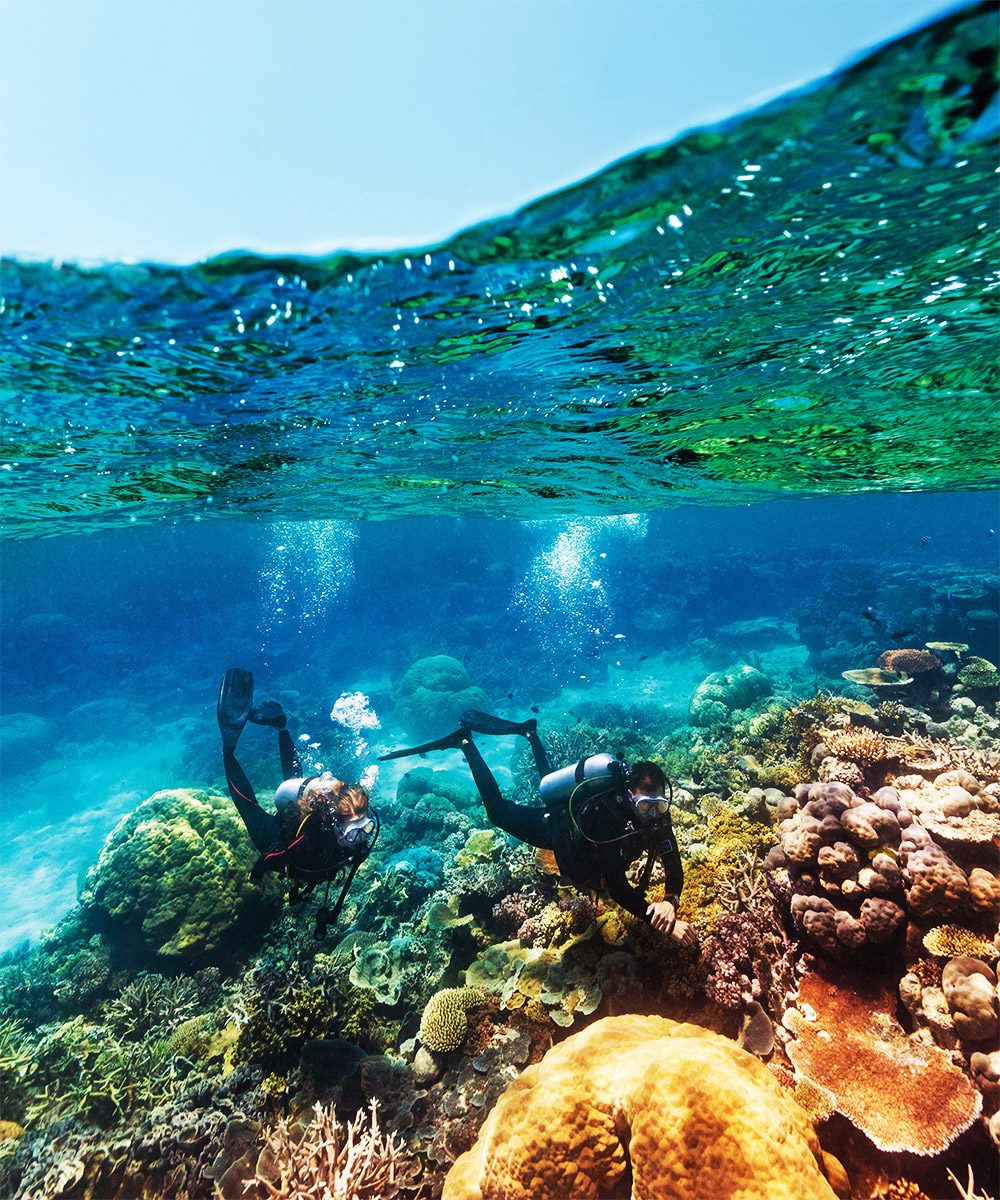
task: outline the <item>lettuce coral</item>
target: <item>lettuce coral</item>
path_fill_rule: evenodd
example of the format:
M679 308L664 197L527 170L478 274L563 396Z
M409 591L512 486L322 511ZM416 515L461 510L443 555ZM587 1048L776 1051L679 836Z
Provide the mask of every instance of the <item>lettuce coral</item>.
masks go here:
M645 1200L674 1200L691 1196L756 1200L832 1200L835 1194L823 1172L823 1156L809 1119L761 1063L729 1041L700 1027L653 1016L606 1017L550 1049L540 1062L527 1068L507 1089L489 1115L474 1147L455 1162L446 1180L441 1200L586 1200L623 1191L631 1167L631 1196Z
M248 873L257 855L229 799L199 790L159 791L122 819L110 834L87 878L80 902L88 916L96 918L113 941L128 949L140 947L150 954L169 959L200 957L218 951L235 928L262 921L272 913L279 893L271 880L263 887L248 882Z

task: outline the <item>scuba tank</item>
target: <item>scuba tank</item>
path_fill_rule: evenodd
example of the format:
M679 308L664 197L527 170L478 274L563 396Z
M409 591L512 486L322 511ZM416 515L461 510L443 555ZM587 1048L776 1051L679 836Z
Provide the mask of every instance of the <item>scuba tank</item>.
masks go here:
M623 787L627 768L621 760L608 753L597 753L586 757L573 764L551 772L542 778L539 787L541 798L546 805L551 806L569 802L571 797L578 801Z

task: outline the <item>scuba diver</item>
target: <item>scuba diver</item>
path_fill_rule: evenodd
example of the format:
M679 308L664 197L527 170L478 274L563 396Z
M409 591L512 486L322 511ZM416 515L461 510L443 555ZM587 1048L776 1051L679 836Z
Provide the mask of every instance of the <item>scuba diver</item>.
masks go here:
M254 680L251 671L232 667L223 677L217 704L217 715L222 738L224 768L230 795L260 856L249 874L252 880L260 880L267 871L279 872L292 881L288 903L300 903L307 899L318 885L326 883L324 899L316 915L315 937L322 940L328 925L336 924L355 873L373 848L380 827L377 813L370 809L368 792L358 785L349 786L329 773L304 778L283 710L275 700L253 707ZM275 814L262 808L235 754L235 746L247 722L277 729L283 781L275 793ZM337 881L343 884L333 908L327 908L330 886Z
M631 766L607 753L592 755L553 772L533 719L517 723L477 711L463 712L459 729L439 740L382 755L382 759L395 759L445 749L460 749L467 761L490 820L501 829L532 846L553 851L560 872L582 890L600 890L602 885L614 901L682 946L694 946L697 938L688 923L677 920L677 907L683 883L683 870L670 819L670 801L666 797L667 780L662 770L653 762L638 762ZM472 738L473 732L496 736L521 735L529 741L540 782L541 806L520 805L504 799L493 775ZM662 862L665 875L666 899L648 904L645 894L656 858ZM628 879L625 870L645 852L648 857L635 886Z

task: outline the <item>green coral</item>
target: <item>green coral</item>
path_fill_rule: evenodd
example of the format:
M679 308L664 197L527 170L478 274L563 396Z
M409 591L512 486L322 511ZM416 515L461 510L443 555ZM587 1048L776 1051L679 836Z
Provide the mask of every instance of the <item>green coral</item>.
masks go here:
M271 914L277 895L272 883L262 889L246 879L256 855L228 798L197 790L171 790L156 793L119 822L106 841L95 866L89 871L80 902L88 915L104 924L111 939L133 948L136 942L147 952L165 958L191 958L215 952L236 927L263 920Z
M410 938L399 937L386 944L371 942L362 942L355 946L354 961L349 977L351 984L371 991L379 1003L391 1006L398 1002L403 988L403 957L410 949Z
M183 976L172 979L153 973L141 973L122 988L104 1007L103 1017L119 1037L133 1042L151 1036L165 1036L195 1013L198 1005L198 988L194 981Z
M465 666L455 658L445 655L437 655L419 659L406 672L395 691L396 705L395 716L406 728L420 735L430 736L457 725L461 714L468 709L482 709L488 707L488 701L484 691L474 685Z
M482 862L497 862L503 858L508 848L507 842L503 835L493 828L484 830L472 830L464 846L456 856L455 861L458 866L465 867Z
M248 1018L240 1030L232 1058L234 1065L253 1065L269 1074L284 1075L297 1064L303 1045L310 1040L332 1036L336 1033L336 1012L322 991L314 987L301 988L290 982L274 998L267 1000L259 998L252 1001Z
M987 689L995 689L1000 687L1000 674L995 665L982 657L971 656L959 672L957 678L959 683L968 688Z

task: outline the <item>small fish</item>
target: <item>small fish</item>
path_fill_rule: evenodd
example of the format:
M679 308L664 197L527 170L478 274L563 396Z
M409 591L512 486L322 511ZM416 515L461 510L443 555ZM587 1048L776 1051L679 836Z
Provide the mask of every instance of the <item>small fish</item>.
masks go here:
M647 654L641 655L639 661L645 661L650 656Z
M619 633L614 635L613 634L614 640L624 640L626 635Z
M885 623L875 613L870 607L862 611L860 614L863 618L875 624L881 625Z
M531 706L530 712L531 711L536 714L540 712L540 707L538 706Z
M906 629L893 631L890 635L891 640L900 640L903 638L907 637L916 631L912 628L908 628Z
M509 699L513 699L513 693L507 693L506 698Z
M994 528L987 529L987 537L993 538L996 532Z
M925 547L930 544L932 538L928 535L921 536L921 545Z

